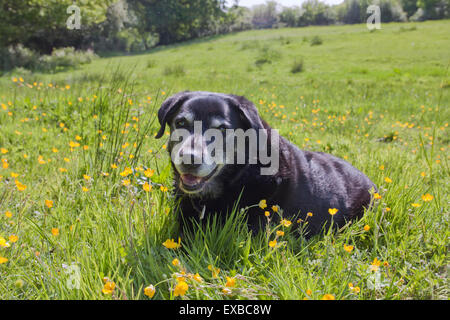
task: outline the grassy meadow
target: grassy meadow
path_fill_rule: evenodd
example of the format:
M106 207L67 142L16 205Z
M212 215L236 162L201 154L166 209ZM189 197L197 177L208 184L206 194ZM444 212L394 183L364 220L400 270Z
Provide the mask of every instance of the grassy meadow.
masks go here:
M448 299L449 197L449 161L450 79L450 24L449 20L409 24L382 24L382 29L370 33L364 25L315 27L253 31L204 39L155 49L147 54L101 58L78 69L49 74L35 74L20 69L0 77L0 299ZM289 227L274 224L257 235L250 235L243 222L245 215L236 209L225 226L218 226L209 212L210 227L179 237L166 139L153 139L159 127L156 113L163 99L180 90L202 90L244 95L255 103L263 119L302 149L328 152L345 159L369 176L380 188L373 207L361 220L332 233L304 241ZM271 207L277 203L268 203L269 220L276 214Z

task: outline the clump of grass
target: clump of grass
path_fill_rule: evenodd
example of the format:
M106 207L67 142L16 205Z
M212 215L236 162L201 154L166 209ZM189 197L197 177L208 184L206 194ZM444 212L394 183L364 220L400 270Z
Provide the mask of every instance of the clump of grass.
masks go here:
M291 72L293 74L299 73L303 71L304 69L304 63L303 59L299 59L301 60L295 60L291 67L290 73Z
M271 64L274 60L278 59L281 55L278 51L274 49L267 46L265 46L260 49L257 57L255 61L255 66L260 67L265 64Z
M405 27L401 26L399 30L399 32L404 32L413 31L417 30L417 27L414 25L410 27Z
M315 46L320 45L323 43L323 40L317 35L312 38L311 37L310 44L311 46Z
M173 76L178 77L182 76L186 74L185 68L184 66L180 64L175 64L177 65L170 66L166 66L163 71L163 75L166 76Z
M156 66L156 62L152 59L148 60L146 65L148 69L154 68Z

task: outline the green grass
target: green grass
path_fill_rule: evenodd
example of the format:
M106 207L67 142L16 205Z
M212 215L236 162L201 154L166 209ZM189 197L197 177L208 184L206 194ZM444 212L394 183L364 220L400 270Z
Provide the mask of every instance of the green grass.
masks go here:
M448 145L450 36L448 31L450 20L414 24L383 24L381 29L370 33L364 25L298 28L245 32L156 49L148 54L125 57L102 58L76 70L49 75L14 72L0 79L0 234L11 246L0 247L0 256L9 260L0 265L0 299L146 299L143 289L151 284L156 287L155 299L179 299L172 290L184 270L189 289L182 299L319 299L328 293L339 299L448 299L449 191ZM283 135L303 149L329 152L348 161L365 173L379 186L381 197L363 219L344 228L337 234L328 233L306 242L288 227L274 226L252 237L242 223L246 216L235 209L225 226L218 226L210 213L209 228L184 235L179 249L168 249L161 244L169 238L177 242L180 234L175 217L169 160L163 140L152 139L158 128L156 111L167 96L182 90L206 90L244 95L256 104L262 117ZM79 267L80 289L72 289L68 283L75 275L66 269L73 264ZM113 294L102 294L104 276L117 284ZM267 245L281 228L286 231L274 249ZM225 294L226 277L235 277L235 287ZM303 40L319 36L323 43L317 47ZM305 63L302 72L290 72L297 60ZM120 175L126 167L135 169L127 178ZM153 189L146 193L141 186L148 182ZM18 190L15 180L27 186L22 192ZM426 193L434 196L430 202L421 199ZM144 174L147 168L155 171L149 179ZM204 282L189 278L197 272ZM353 245L351 253L344 251L344 245ZM19 237L15 243L8 239L11 234ZM45 199L54 201L51 208L45 205ZM379 266L370 267L376 258L381 262ZM171 264L175 257L180 261L179 267ZM52 228L58 228L59 235L52 235Z

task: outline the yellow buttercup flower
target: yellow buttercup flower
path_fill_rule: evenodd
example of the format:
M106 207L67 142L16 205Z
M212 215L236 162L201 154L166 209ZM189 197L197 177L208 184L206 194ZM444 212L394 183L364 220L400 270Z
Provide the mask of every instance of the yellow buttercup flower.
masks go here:
M423 197L421 197L423 201L428 202L433 200L434 196L430 195L432 194L427 193L427 194L421 196Z
M273 241L269 241L269 247L273 248L277 245L277 241L275 240L271 240Z
M163 243L163 247L164 246L169 249L179 249L177 248L181 247L181 238L178 238L178 243L173 240L175 239L168 239Z
M0 256L0 264L4 264L4 263L8 262L8 259L4 257Z
M143 190L147 192L151 191L152 187L153 186L149 185L146 181L146 183L144 183L143 188Z
M103 293L108 295L113 293L116 286L116 284L115 283L111 281L107 281L104 285L103 289L102 290Z
M184 281L179 281L176 286L174 290L174 296L184 296L186 293L189 287L187 283Z
M344 250L348 252L348 253L352 252L352 251L354 247L352 245L348 245L344 244Z
M264 199L259 202L259 206L261 209L265 209L267 206L266 200Z
M329 208L328 211L329 214L333 216L338 212L338 209L336 208Z
M335 299L334 295L330 294L325 294L322 298L321 300L335 300Z
M59 229L57 228L52 228L51 232L53 236L58 236L59 234Z
M227 281L225 285L227 287L235 287L236 283L235 278L229 277L227 275L226 279Z
M284 219L283 218L280 222L281 225L285 227L289 227L292 223L291 221Z
M152 285L145 287L144 290L144 294L150 298L154 298L153 297L156 291L155 287Z
M45 204L48 208L52 208L53 206L53 201L51 200L45 200Z

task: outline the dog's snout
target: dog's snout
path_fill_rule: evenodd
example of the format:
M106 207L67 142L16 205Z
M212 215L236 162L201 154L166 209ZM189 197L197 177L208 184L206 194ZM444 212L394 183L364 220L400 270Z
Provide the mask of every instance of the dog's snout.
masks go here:
M188 172L192 172L199 168L202 164L202 158L200 154L199 156L199 153L192 149L188 150L181 149L180 152L180 156L183 160L181 164L183 171Z

